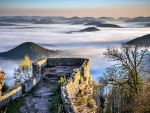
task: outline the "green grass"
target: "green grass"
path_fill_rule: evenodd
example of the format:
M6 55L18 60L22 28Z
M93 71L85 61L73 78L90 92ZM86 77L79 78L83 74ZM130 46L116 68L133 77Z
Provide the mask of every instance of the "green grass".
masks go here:
M64 110L62 106L62 102L61 95L59 94L61 94L60 90L61 84L57 83L54 85L54 89L53 87L52 92L56 95L52 96L52 100L49 105L49 109L51 112L52 113L64 113Z
M1 111L2 109L2 112L0 113L4 113L5 109L6 111L6 113L19 113L20 107L24 105L24 98L22 97L20 97L12 101L8 104L7 103L6 107L2 107Z
M49 109L51 113L65 113L63 106L62 100L61 97L61 89L60 88L62 84L66 81L66 78L65 77L61 77L59 81L57 82L59 83L54 84L54 89L53 87L52 92L56 95L52 96L52 100L49 105Z

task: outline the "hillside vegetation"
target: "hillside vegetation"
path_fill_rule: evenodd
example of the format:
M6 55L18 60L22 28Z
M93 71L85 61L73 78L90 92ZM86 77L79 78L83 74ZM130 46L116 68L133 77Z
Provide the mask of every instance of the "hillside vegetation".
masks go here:
M1 53L0 52L0 57L2 57L12 59L21 59L25 56L27 55L32 59L39 59L43 57L48 57L53 56L58 54L58 51L55 51L47 49L32 42L27 42L23 43L16 47L8 51Z
M148 34L143 36L142 36L134 39L126 43L126 44L131 45L137 45L138 44L146 46L150 46L150 34Z

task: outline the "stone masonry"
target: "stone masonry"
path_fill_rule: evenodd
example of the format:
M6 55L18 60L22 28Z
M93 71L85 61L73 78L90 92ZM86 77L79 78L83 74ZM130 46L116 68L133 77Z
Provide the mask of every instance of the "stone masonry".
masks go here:
M10 100L14 100L14 99L31 90L41 79L41 67L46 66L50 67L57 66L78 66L79 68L74 69L68 79L61 87L61 96L66 113L75 113L74 106L73 108L73 103L71 98L79 92L79 88L80 89L84 87L88 84L89 76L90 78L89 69L89 59L81 58L46 58L48 59L43 59L36 62L32 64L33 74L32 78L24 83L20 86L16 88L12 89L11 89L3 94L2 93L2 97L0 97L0 105L3 106L8 103L9 103ZM1 74L0 72L0 76L1 84L2 84L5 77L5 74L3 73ZM84 84L81 83L85 82L84 83ZM94 111L92 112L94 113Z

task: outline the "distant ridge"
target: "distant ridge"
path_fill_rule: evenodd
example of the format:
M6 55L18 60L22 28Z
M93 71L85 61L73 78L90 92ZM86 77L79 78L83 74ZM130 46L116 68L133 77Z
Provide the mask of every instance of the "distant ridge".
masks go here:
M150 27L150 23L144 26L145 27Z
M91 22L84 24L85 25L99 25L103 23L100 22Z
M78 32L89 32L100 31L98 28L94 27L90 27L83 29Z
M16 19L7 18L9 19L5 18L7 19L0 20L0 22L14 23L34 23L38 21L35 19L29 19L31 20L25 19L20 19L14 18Z
M130 19L124 22L150 22L150 17L137 17Z
M130 45L134 45L138 44L146 46L150 46L150 34L148 34L143 36L142 36L134 39L126 43L126 44Z
M99 31L101 30L95 27L87 27L89 28L82 29L78 31L76 31L66 32L68 33L71 34L69 33L80 32L92 32Z
M100 24L96 26L98 27L102 27L115 28L121 28L121 26L113 24Z
M104 27L117 28L122 28L118 25L112 24L110 24L99 22L90 22L86 24L83 25L95 25L97 27Z
M56 23L49 19L43 19L41 20L40 20L34 23L35 24L54 24Z
M0 23L0 26L18 26L18 25L5 23Z
M39 59L43 57L48 57L53 56L58 54L58 51L49 50L32 42L27 42L23 43L16 47L8 51L0 53L0 57L2 57L10 59L20 59L24 58L25 55L27 55L31 58L30 59L34 60L32 59Z

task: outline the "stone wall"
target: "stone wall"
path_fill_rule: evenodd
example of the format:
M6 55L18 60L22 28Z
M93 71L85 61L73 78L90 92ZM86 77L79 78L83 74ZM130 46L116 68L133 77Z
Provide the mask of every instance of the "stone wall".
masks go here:
M71 98L75 96L79 91L79 89L81 89L85 87L87 84L88 86L88 80L90 76L89 71L89 60L87 59L82 59L83 61L83 63L79 69L74 69L70 77L61 87L61 95L63 103L66 113L75 113L75 112Z
M47 66L51 66L49 67L54 66L79 66L77 65L81 66L83 64L84 60L83 58L48 58L47 61Z
M75 96L79 91L79 89L81 89L85 87L88 83L89 77L90 77L89 70L89 59L79 58L49 58L47 59L43 59L36 62L32 64L33 73L33 77L29 80L27 81L17 88L10 90L12 91L5 92L1 98L0 99L0 105L2 106L8 103L9 103L10 100L14 100L14 99L31 90L41 79L41 67L46 66L79 66L81 67L77 69L73 69L73 70L69 78L61 87L61 96L66 113L75 113L75 112L71 98Z
M33 73L33 77L30 77L32 78L26 81L18 87L16 88L11 89L6 92L4 92L0 98L0 106L4 106L12 100L16 99L16 98L21 96L23 93L27 93L29 91L40 81L41 77L41 71L40 66L44 66L47 65L46 62L47 59L43 59L40 61L38 61L32 64Z
M22 94L22 86L19 86L19 87L12 89L11 89L6 92L4 92L0 98L0 106L3 106L10 102L10 101L15 99L21 96Z

